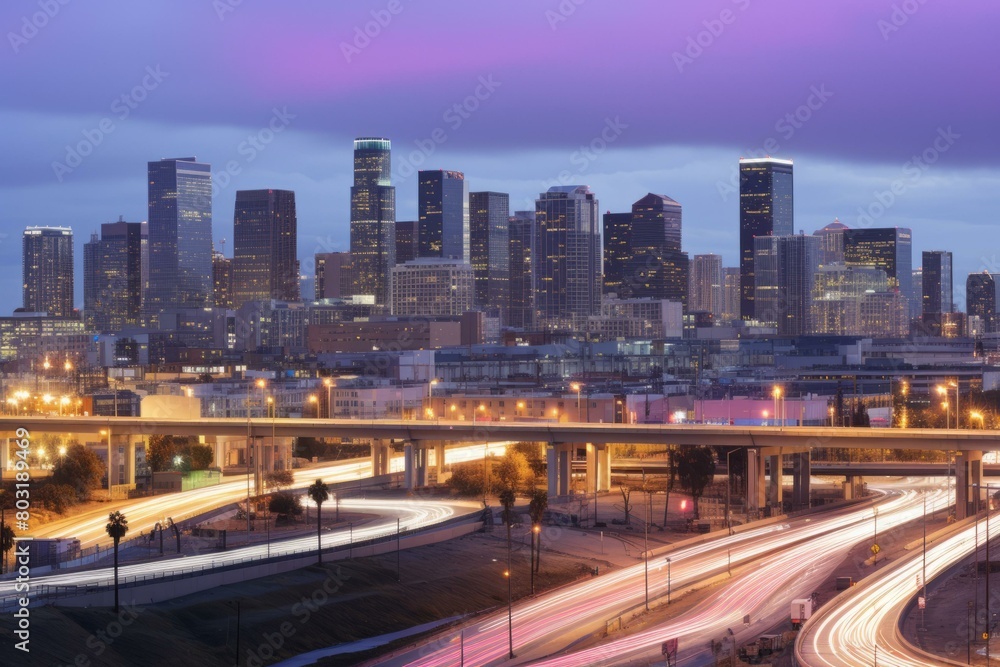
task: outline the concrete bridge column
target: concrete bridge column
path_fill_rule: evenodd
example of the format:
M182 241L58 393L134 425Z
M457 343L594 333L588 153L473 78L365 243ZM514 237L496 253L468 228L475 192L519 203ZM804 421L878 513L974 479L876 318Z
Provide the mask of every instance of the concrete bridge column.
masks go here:
M586 475L586 493L591 494L597 492L610 490L611 471L610 466L610 451L606 444L598 444L586 443L587 462Z
M783 501L782 472L783 474L782 457L779 449L777 454L773 454L768 457L769 479L767 497L767 502L768 506L775 507L780 511Z
M416 486L415 459L415 448L413 443L408 442L404 444L403 459L404 457L404 488L408 489L412 489Z
M967 451L958 453L955 463L956 481L956 494L955 503L957 520L961 520L975 513L978 500L982 495L979 489L982 482L982 452L972 452ZM978 485L975 491L973 485Z
M547 473L547 477L548 487L547 492L550 499L558 496L558 445L551 444L546 447Z
M371 453L372 475L377 476L385 475L389 474L390 458L390 445L384 440L374 438L371 442Z
M810 505L810 486L811 464L811 455L809 451L792 454L793 466L793 495L792 500L794 508L808 508Z
M419 442L414 443L414 455L413 459L415 465L414 480L417 487L424 487L428 485L428 464L429 450L427 446Z
M10 438L0 438L0 470L7 470L10 463Z
M547 450L548 476L548 493L550 498L568 495L570 490L572 454L575 447L575 444L557 443L549 446Z
M748 514L753 515L762 507L766 506L765 468L764 464L765 458L763 451L751 448L747 450L747 498L746 502Z
M445 442L436 442L433 449L434 455L434 463L436 475L436 480L439 484L443 483L445 475L446 447Z

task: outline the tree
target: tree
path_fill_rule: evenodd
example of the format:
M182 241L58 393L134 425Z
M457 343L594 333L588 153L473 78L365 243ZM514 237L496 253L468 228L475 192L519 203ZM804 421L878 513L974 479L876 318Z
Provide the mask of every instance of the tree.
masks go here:
M496 482L494 486L501 491L506 490L517 492L525 481L533 477L531 468L525 455L519 451L509 447L503 457L493 469L493 474Z
M62 514L78 500L77 491L75 487L65 484L58 484L50 482L41 485L35 497L43 506L52 511Z
M268 488L274 488L280 490L290 487L294 482L294 476L291 470L278 470L265 473L265 483Z
M119 545L120 541L126 534L128 530L128 525L126 517L118 510L109 514L109 521L106 527L107 534L113 539L114 545L114 579L115 601L115 613L117 614L119 610L119 581L118 577L119 569Z
M56 462L50 480L54 484L73 486L79 498L88 498L90 490L100 486L104 472L104 465L101 459L85 446L77 443L68 447L66 454L59 457Z
M681 484L692 496L694 503L694 517L699 518L699 509L698 502L705 489L714 477L715 467L714 452L708 447L682 447L678 457L678 477Z
M528 511L532 523L533 539L534 543L534 535L538 533L538 542L537 551L533 558L532 566L535 572L539 572L541 546L540 541L540 527L548 506L547 491L538 489L532 491Z
M623 497L623 505L625 516L625 525L631 525L631 512L632 506L630 503L630 497L632 489L628 484L626 479L626 481L619 483L619 488Z
M178 455L177 444L173 436L163 435L153 435L149 437L147 448L147 462L153 472L159 472L170 470L174 464L174 457Z
M316 479L313 484L308 487L308 493L310 497L317 505L317 530L318 552L318 564L322 564L321 527L321 508L323 503L329 499L329 487L320 479Z
M5 567L8 552L13 548L14 544L15 534L10 525L4 522L2 528L0 531L0 554L2 554L2 561L0 561L0 574L5 573Z
M197 444L192 444L189 449L190 463L191 470L205 470L212 464L214 457L213 449L209 445Z
M302 514L301 496L285 491L273 494L268 505L269 510L285 520L289 519Z

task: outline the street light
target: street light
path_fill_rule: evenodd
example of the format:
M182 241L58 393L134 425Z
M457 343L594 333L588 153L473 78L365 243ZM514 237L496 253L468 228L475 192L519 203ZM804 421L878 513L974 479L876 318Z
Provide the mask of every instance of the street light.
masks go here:
M332 378L325 378L323 382L327 389L328 399L328 411L327 418L332 418L332 411L331 390L333 383Z
M577 393L578 422L582 421L581 398L581 392L582 386L579 382L575 382L570 385L571 389Z
M671 558L667 556L666 560L667 568L667 582L668 586L667 595L667 604L669 605L671 601Z
M939 394L946 397L945 402L945 408L949 407L947 401L948 389L955 389L955 396L956 416L955 427L956 429L960 428L960 415L959 392L959 388L957 382L948 382L948 385L937 385L936 390ZM947 428L950 428L950 423L947 423ZM950 415L946 418L950 421Z
M970 411L969 415L970 419L975 419L979 420L981 429L985 429L984 422L984 416L981 412L977 411Z
M540 551L540 526L535 523L532 527L531 555L530 562L530 570L531 594L534 595L535 591L534 583L535 567L535 560L536 538L539 542L538 547Z
M726 453L727 463L727 481L726 504L726 518L727 532L732 535L731 518L731 511L730 507L731 499L731 476L731 463L730 458L731 454L740 450L734 449Z
M779 412L779 401L781 401L782 408L784 405L782 398L782 389L778 386L774 386L772 392L774 400L774 412L776 423L780 418L780 426L784 426L784 419L780 410Z

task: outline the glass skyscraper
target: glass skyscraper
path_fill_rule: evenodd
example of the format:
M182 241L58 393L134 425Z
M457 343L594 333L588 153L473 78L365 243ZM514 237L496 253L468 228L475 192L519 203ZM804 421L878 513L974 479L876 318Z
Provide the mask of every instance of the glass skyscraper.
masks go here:
M509 218L509 237L510 241L509 262L510 271L509 292L509 318L507 323L510 327L522 329L532 329L534 325L534 274L532 265L533 249L535 238L536 216L535 211L517 211Z
M968 274L966 286L966 309L968 316L979 316L986 332L995 333L998 329L998 309L1000 309L1000 281L998 276L985 271L981 273Z
M144 308L149 326L157 326L159 313L168 308L200 308L213 305L212 236L212 191L211 166L191 158L162 159L148 164L148 209L149 279Z
M237 192L234 219L233 296L234 308L238 309L246 302L273 299L287 301L298 301L300 297L297 251L297 218L294 192L286 190L263 189Z
M621 292L625 298L648 298L678 301L687 306L688 278L688 256L681 251L682 206L667 196L649 193L633 204L630 223L630 256L626 263Z
M797 336L809 334L812 330L812 304L815 276L818 265L820 238L810 235L790 235L786 236L762 236L755 238L755 321L775 325L778 335Z
M911 293L912 275L912 234L908 228L871 228L867 229L844 229L844 260L848 266L874 266L883 270L887 274L889 288L900 292L909 303Z
M418 240L419 236L418 229L419 228L418 221L412 220L405 221L396 221L395 228L396 257L395 260L397 265L410 261L418 257Z
M351 190L350 248L353 273L354 296L373 296L377 304L389 306L391 270L396 265L395 216L395 189L391 184L391 142L384 138L359 138L354 141L354 183Z
M922 320L925 326L929 328L932 333L939 334L943 315L953 312L953 286L952 253L948 251L924 251L922 255L923 283L922 295L923 299L922 310Z
M418 171L418 256L457 259L470 262L470 228L468 183L461 171Z
M603 262L604 266L603 285L603 293L608 294L614 294L624 296L622 292L623 282L626 272L626 265L631 257L631 231L632 213L619 213L605 212L603 216Z
M100 238L94 233L90 242L84 245L84 319L89 329L102 332L117 332L128 326L139 326L142 322L143 305L148 269L148 225L144 222L128 222L120 218L118 222L102 224Z
M794 234L793 179L793 161L773 158L744 159L740 158L740 258L741 280L741 315L744 320L757 319L754 305L755 289L754 238L764 236L788 236Z
M475 305L484 309L499 309L502 321L506 323L508 319L510 266L509 199L508 193L490 192L474 192L469 195L470 223L470 261L475 275Z
M71 228L61 227L27 227L23 234L22 272L23 278L23 307L25 311L43 313L56 317L73 317L74 290L73 235Z

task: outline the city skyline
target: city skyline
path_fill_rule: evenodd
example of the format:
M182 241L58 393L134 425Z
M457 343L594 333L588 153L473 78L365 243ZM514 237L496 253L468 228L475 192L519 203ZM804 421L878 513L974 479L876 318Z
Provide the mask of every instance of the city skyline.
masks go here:
M82 16L68 5L30 40L9 42L12 66L0 76L11 92L0 113L19 133L10 139L11 165L3 167L8 236L29 225L71 226L80 240L108 221L146 219L142 164L160 156L193 154L214 167L214 240L228 239L236 189L293 189L298 197L303 272L314 253L348 249L350 142L356 136L383 135L395 141L393 184L398 190L397 219L416 219L416 171L437 168L464 170L472 190L510 192L512 210L522 210L550 185L588 184L608 210L621 211L644 192L664 192L684 203L686 219L685 251L721 254L727 266L735 265L737 249L730 239L739 212L734 180L738 157L768 153L796 160L796 228L813 231L838 218L853 228L870 217L873 225L913 228L916 252L943 247L953 251L957 275L996 269L993 251L969 241L990 228L999 173L989 164L997 143L989 121L995 110L968 81L995 82L997 76L976 52L977 32L989 26L999 10L985 3L965 3L958 9L923 5L901 25L894 24L892 7L855 2L822 9L729 2L671 9L669 29L643 40L652 29L641 17L659 6L643 2L621 8L590 2L565 15L559 6L493 10L440 2L448 17L403 8L361 49L357 32L388 11L381 2L331 8L306 1L290 7L275 25L259 7L239 6L162 9L164 4L126 14ZM532 122L523 122L523 110L547 85L531 61L543 60L558 70L571 52L575 66L561 67L566 85L596 84L599 93L571 112L565 101L533 106ZM404 54L444 35L461 34L463 59L425 53L429 85L417 84ZM635 52L616 59L613 74L601 56L568 47L598 36L635 42ZM283 69L308 52L309 76L259 77L265 61ZM286 49L251 52L239 44L266 27ZM657 106L638 82L652 77L680 93ZM532 45L516 53L500 46L502 28L516 26ZM192 53L176 54L168 46L193 25L203 37ZM767 96L752 94L746 74L756 68L775 78ZM930 68L922 66L924 46L931 38L949 45ZM0 23L19 36L23 15L18 7L3 8ZM797 57L780 76L762 62L787 62L791 52ZM744 100L737 115L718 102L736 95ZM0 259L18 261L13 244L0 244ZM155 38L138 38L153 19L160 21ZM93 138L79 162L66 152ZM204 61L224 63L222 69L204 73ZM31 87L38 79L50 82L45 95ZM248 91L239 97L228 94L229 85ZM732 12L731 23L720 23L723 9ZM197 95L207 100L196 108L188 102ZM115 130L99 130L106 117Z

